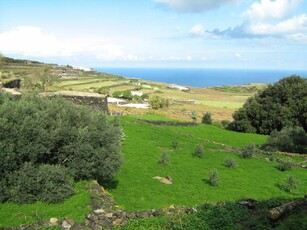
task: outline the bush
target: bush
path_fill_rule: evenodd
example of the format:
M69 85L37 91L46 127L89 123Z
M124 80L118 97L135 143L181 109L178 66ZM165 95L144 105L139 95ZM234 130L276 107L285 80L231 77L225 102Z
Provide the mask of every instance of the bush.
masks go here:
M156 110L159 109L166 108L168 107L170 102L169 103L169 99L167 99L157 96L153 96L155 97L150 98L149 103L151 106L151 108Z
M173 141L172 144L173 149L176 149L174 150L178 149L178 141Z
M193 156L196 157L202 158L204 155L204 150L202 145L196 145L195 148L195 152L194 150Z
M268 139L268 140L263 146L264 149L277 150L285 152L306 153L307 153L307 134L303 128L299 127L286 127L279 132L273 131Z
M123 95L122 91L114 91L112 94L113 97L117 98L121 98Z
M98 92L96 93L108 95L110 93L110 89L106 87L100 87L94 91Z
M270 85L265 89L246 101L242 108L236 111L233 115L234 121L231 127L238 131L245 132L255 132L261 134L270 134L275 130L279 131L286 127L293 126L297 126L302 127L306 132L307 128L307 79L295 76L296 75L282 79L273 85Z
M279 165L278 167L280 171L284 171L291 170L294 165L294 162L289 158L281 160L280 159Z
M158 162L160 164L163 166L167 166L169 162L169 156L166 150L163 150L160 158Z
M236 166L236 161L232 158L228 158L227 160L226 158L225 165L230 168L235 168Z
M218 171L215 169L213 169L209 171L208 178L209 176L208 181L208 183L212 186L217 186L218 184Z
M44 99L37 96L26 95L17 101L5 96L0 101L0 128L1 132L0 145L0 182L6 186L10 186L8 182L18 184L15 189L16 194L25 193L27 202L32 199L35 200L32 196L37 197L36 179L29 179L46 171L45 175L53 175L55 180L60 180L63 176L56 174L56 170L61 171L60 167L56 169L45 166L40 169L40 165L50 164L51 165L60 165L68 169L63 174L69 173L75 180L86 179L111 179L120 167L121 161L121 157L120 153L122 132L117 122L109 121L104 114L98 111L83 107L78 107L62 98ZM28 180L27 184L29 191L18 191L19 187L22 188L23 183L23 175L27 175ZM36 167L40 171L35 171L32 167ZM14 175L21 178L9 178ZM32 162L31 166L25 163ZM11 197L17 197L11 193ZM54 202L49 200L44 198L48 202ZM13 198L18 202L18 198ZM51 184L45 184L47 187Z
M202 123L207 124L212 124L212 122L213 122L211 117L211 113L207 112L205 114L204 112L202 119Z
M193 121L193 123L196 123L197 121L197 114L194 110L191 114L191 118Z
M221 122L221 126L222 124L223 128L227 128L229 126L230 122L231 121L226 120L222 120Z
M256 153L256 146L253 144L249 144L251 145L248 145L242 148L240 154L241 157L244 158L252 158L255 153Z
M35 202L39 200L48 203L55 203L64 201L64 199L74 194L74 190L72 186L73 180L67 173L65 168L61 166L49 165L44 165L36 166L30 163L25 163L23 167L10 176L6 188L8 192L7 196L3 201L7 201L16 203L20 204L27 203L31 203Z
M297 188L299 187L300 181L292 176L291 174L290 176L288 176L284 179L284 183L282 185L281 183L281 188L285 191L287 192L294 193Z

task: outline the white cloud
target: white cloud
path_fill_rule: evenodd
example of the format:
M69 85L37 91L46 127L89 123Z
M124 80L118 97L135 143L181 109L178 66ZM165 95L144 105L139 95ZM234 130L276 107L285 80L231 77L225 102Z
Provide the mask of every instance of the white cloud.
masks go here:
M240 53L235 53L234 56L239 59L243 57L242 56Z
M67 40L60 39L53 34L44 32L41 28L29 26L20 26L6 32L0 33L0 52L7 55L14 54L37 57L73 57L79 55L87 55L96 57L100 60L109 61L121 60L128 61L135 61L140 59L132 54L125 52L123 45L115 44L112 38L92 37L87 37L75 38Z
M195 25L191 28L189 33L191 34L189 35L196 36L203 36L205 34L205 30L203 26L204 25L198 24Z
M249 9L243 14L247 16L252 20L255 20L260 21L258 20L273 19L280 19L286 17L291 10L297 7L300 2L300 0L261 0L252 4Z
M296 34L304 32L307 32L307 15L303 14L302 15L296 16L293 17L289 19L283 20L275 24L269 23L264 23L260 22L253 24L249 25L248 30L248 32L258 35L281 35Z
M156 2L164 5L171 9L181 12L201 12L206 11L217 8L223 5L236 2L238 0L153 0Z

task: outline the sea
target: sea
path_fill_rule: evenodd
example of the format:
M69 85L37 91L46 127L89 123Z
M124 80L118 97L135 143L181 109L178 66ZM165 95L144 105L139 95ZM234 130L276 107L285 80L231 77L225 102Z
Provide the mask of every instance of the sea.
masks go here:
M285 77L293 75L298 75L304 78L307 78L307 70L263 70L241 69L216 69L194 68L92 68L97 71L100 72L108 73L130 78L136 78L153 81L186 86L197 87L227 86L248 84L255 83L274 83Z

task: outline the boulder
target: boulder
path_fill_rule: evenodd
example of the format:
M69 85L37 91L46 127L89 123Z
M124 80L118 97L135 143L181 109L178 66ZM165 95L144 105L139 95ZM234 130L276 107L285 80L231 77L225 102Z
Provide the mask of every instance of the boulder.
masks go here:
M50 218L49 222L49 226L57 226L59 222L60 221L56 218Z

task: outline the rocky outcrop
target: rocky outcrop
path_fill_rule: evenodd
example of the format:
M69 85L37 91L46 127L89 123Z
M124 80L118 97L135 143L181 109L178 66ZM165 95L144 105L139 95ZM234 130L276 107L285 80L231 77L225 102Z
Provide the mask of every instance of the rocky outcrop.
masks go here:
M282 218L286 217L296 210L302 208L307 208L307 197L305 194L305 199L293 201L274 208L270 210L269 216L272 221L276 221Z

